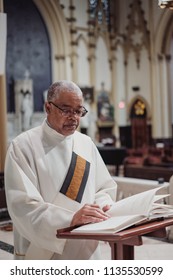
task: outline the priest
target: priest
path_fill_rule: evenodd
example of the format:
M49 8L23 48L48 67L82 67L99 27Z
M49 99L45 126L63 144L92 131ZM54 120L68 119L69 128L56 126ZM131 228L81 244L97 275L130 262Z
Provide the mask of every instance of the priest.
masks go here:
M116 199L116 195L117 185L110 175L94 143L88 136L77 131L80 122L80 118L85 116L88 112L83 105L83 94L79 87L71 81L62 80L54 83L49 87L45 107L47 117L40 126L36 127L24 132L16 137L9 146L6 157L5 166L5 186L8 210L13 223L14 233L14 259L59 259L63 260L102 259L99 241L83 240L74 240L56 239L56 233L57 229L89 223L94 223L109 219L108 210Z

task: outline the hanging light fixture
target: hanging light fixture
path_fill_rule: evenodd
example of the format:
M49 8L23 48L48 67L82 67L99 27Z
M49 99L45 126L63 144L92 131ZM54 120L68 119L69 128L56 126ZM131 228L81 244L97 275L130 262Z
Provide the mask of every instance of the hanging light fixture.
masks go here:
M173 0L158 0L158 4L160 7L161 8L168 8L173 9Z

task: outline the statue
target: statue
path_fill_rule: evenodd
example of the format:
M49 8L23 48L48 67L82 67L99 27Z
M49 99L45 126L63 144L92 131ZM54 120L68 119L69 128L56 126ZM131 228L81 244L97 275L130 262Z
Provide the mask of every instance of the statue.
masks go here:
M90 125L90 105L88 101L86 100L84 100L84 104L83 104L85 108L89 113L88 114L87 113L85 117L81 118L80 122L80 126L81 132L88 135L88 129Z
M48 90L44 90L43 93L43 110L45 113L45 105L44 107L46 100L47 102L47 96Z
M21 117L22 127L22 131L25 131L31 128L31 123L33 111L32 99L31 92L29 90L23 91L25 90L21 90L22 95L23 95L21 103Z
M97 103L98 115L98 119L102 122L106 122L108 121L113 122L114 120L114 108L112 104L110 102L108 94L105 90L104 88L104 84L102 81L101 86L101 91L99 95L98 96Z

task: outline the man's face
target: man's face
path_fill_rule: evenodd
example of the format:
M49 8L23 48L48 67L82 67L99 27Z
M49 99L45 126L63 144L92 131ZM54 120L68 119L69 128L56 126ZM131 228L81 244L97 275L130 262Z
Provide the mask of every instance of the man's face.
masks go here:
M78 95L75 93L70 92L66 92L60 93L56 98L51 101L54 103L48 102L46 102L45 106L47 114L47 118L50 125L53 129L54 129L59 133L65 136L67 136L73 134L79 125L80 117L76 115L78 114L72 113L74 112L81 109L82 108L83 100L82 96ZM64 116L63 110L67 111L66 112L70 111L71 112L67 117L66 113ZM59 108L55 107L58 106Z

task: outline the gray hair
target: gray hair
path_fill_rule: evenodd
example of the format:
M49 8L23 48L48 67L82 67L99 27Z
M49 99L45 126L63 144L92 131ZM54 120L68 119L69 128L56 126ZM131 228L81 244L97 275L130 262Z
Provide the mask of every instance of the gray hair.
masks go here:
M81 90L74 82L65 80L61 80L61 81L56 82L49 86L51 87L48 88L47 101L50 101L54 99L58 95L63 92L70 92L75 93L80 96L83 96L83 94Z

